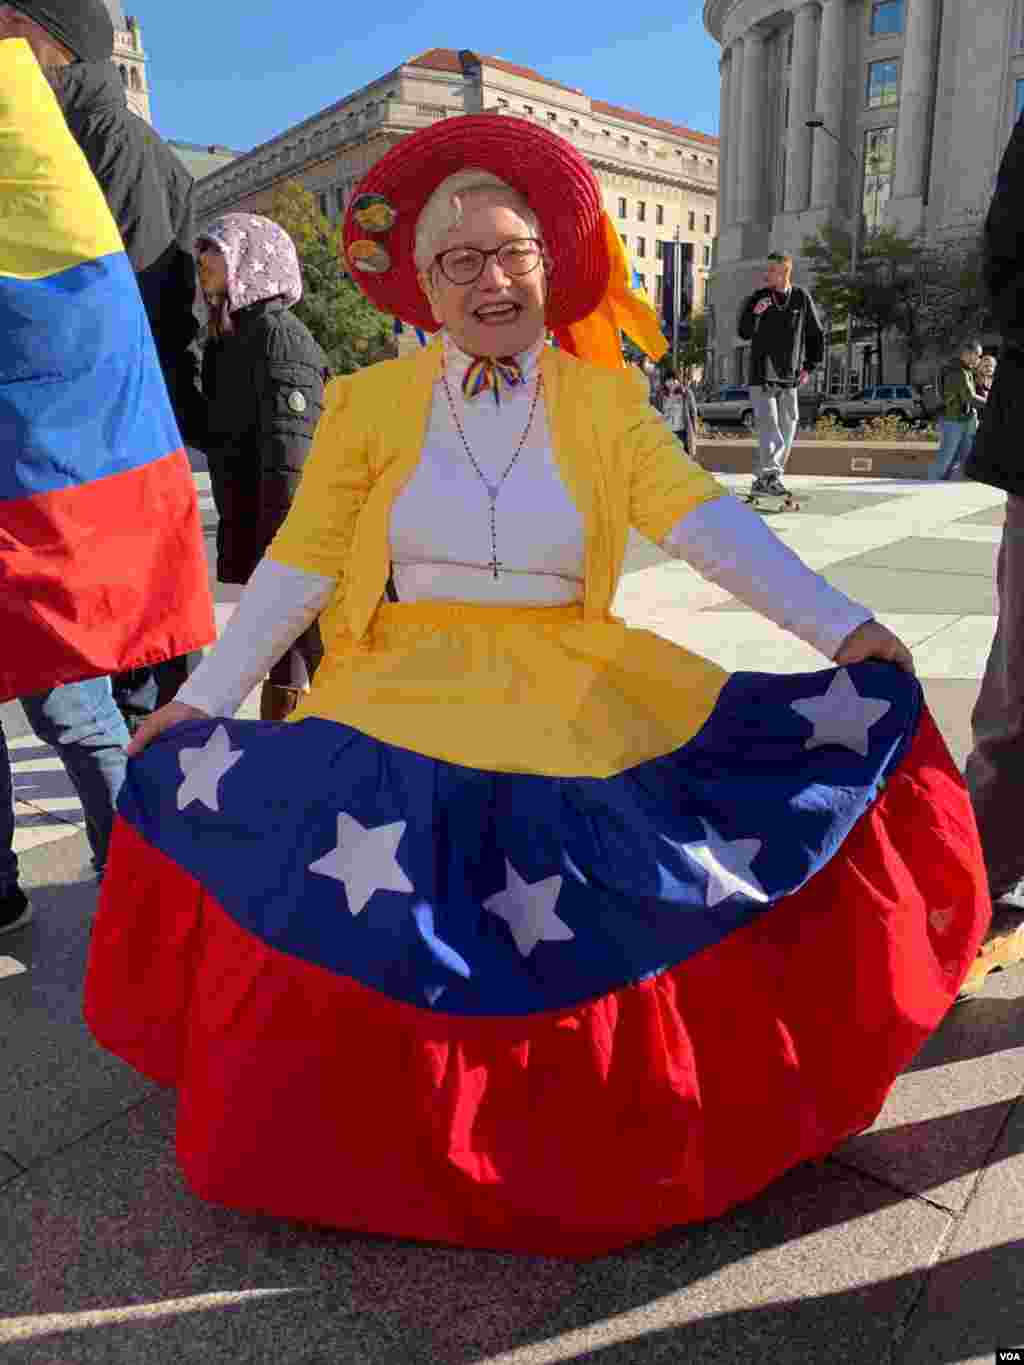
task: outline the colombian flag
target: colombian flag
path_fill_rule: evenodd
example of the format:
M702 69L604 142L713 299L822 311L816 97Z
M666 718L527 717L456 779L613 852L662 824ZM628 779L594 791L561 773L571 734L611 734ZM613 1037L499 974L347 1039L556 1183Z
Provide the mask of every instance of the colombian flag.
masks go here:
M168 399L135 277L104 199L27 44L9 39L0 43L0 641L0 701L57 685L175 657L216 638L198 507L189 465Z

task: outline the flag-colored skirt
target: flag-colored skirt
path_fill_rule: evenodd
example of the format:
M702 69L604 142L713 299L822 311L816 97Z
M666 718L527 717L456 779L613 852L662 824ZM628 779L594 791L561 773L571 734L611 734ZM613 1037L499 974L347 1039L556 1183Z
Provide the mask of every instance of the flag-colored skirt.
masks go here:
M157 1082L178 1089L177 1151L185 1179L198 1196L240 1209L387 1236L579 1258L600 1255L675 1225L714 1217L873 1122L894 1080L952 1004L991 915L977 835L964 786L910 676L876 662L800 675L726 674L684 649L613 621L588 624L578 608L509 609L398 605L382 609L367 647L331 650L302 711L288 724L210 719L175 727L130 764L92 942L84 1008L97 1040Z

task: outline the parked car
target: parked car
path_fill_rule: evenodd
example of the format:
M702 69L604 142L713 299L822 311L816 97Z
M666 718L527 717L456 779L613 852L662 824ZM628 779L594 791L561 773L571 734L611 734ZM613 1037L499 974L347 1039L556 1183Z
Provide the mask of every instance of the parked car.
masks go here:
M848 398L830 398L822 405L821 416L834 418L846 424L854 424L877 417L896 416L907 422L917 423L926 416L926 408L920 388L908 385L877 385L868 387Z
M725 386L709 399L698 403L698 415L702 421L712 425L720 424L725 425L740 424L748 430L754 430L754 410L749 388L745 386Z
M749 386L725 386L707 399L698 402L698 415L706 424L713 425L739 424L751 432L755 427L753 403ZM799 392L798 400L799 422L801 427L814 428L824 396L805 385Z

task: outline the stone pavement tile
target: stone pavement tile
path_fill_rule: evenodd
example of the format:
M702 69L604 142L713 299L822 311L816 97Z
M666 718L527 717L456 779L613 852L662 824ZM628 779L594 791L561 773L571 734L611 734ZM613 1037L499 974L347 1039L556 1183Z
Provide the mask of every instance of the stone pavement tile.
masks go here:
M1021 1231L1024 1208L1024 1101L1015 1105L972 1202L928 1280L927 1290L911 1318L906 1337L892 1357L895 1365L992 1365L997 1347L1024 1349L1024 1246Z
M952 553L980 548L960 542L939 542L947 551L946 568L929 570L898 569L863 564L859 556L824 568L824 576L833 585L851 597L875 609L898 613L919 614L941 608L943 614L995 616L997 608L993 573L981 574L961 572Z
M720 607L712 607L696 614L684 609L658 605L649 607L643 617L643 624L655 632L712 660L728 670L783 672L818 671L829 667L829 661L814 648L749 609L743 614ZM879 612L879 619L913 647L955 624L958 617L923 614L894 614Z
M898 571L932 572L942 574L966 575L990 578L994 571L995 555L991 544L966 541L952 542L941 537L909 536L867 552L856 560L848 562L848 567L854 564L875 568L885 568Z
M874 1127L846 1143L835 1156L843 1163L956 1212L966 1208L1009 1114L1024 1090L1024 968L991 975L981 996L955 1007L918 1055L911 1067L899 1077ZM1024 1200L1017 1211L1024 1222Z
M921 677L922 684L928 706L958 766L963 769L972 746L970 718L972 709L978 694L979 684L975 678L937 678Z
M429 1359L449 1365L547 1365L551 1362L592 1360L608 1365L655 1361L731 1365L744 1360L816 1365L825 1360L850 1364L881 1360L919 1292L925 1270L948 1229L949 1216L917 1200L900 1201L882 1187L829 1167L793 1172L759 1200L714 1223L679 1232L616 1257L551 1272L550 1263L524 1260L513 1267L505 1288L426 1326L423 1333ZM444 1297L449 1277L440 1277L436 1291Z
M26 971L0 980L0 1058L6 1102L0 1109L0 1149L26 1167L67 1145L151 1092L153 1086L93 1043L81 1018L81 990L96 889L88 873L86 840L81 835L20 855L22 879L36 910L35 919L23 930L4 938L4 951L25 966Z
M958 524L985 526L1002 528L1005 521L1005 494L997 504L997 505L973 512L957 519Z
M996 617L992 615L968 615L961 618L954 624L937 632L914 651L916 669L921 676L933 677L981 679L996 629Z

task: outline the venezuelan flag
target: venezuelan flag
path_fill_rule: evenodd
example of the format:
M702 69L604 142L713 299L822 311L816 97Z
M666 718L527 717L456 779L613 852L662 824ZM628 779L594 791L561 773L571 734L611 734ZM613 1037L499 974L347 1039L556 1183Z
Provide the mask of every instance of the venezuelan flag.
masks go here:
M105 200L27 43L0 41L0 612L0 700L181 655L216 638L196 494L134 275Z

